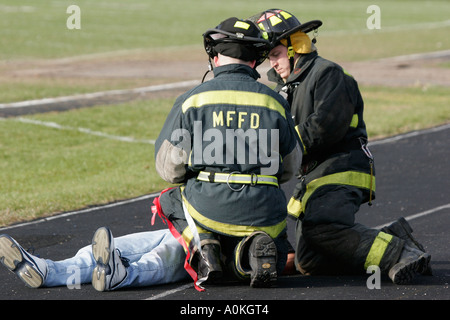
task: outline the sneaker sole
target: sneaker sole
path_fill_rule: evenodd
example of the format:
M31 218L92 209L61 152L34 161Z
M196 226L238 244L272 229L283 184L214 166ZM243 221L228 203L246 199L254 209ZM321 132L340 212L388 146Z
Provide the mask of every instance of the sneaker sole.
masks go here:
M277 279L276 263L277 251L276 246L272 239L268 236L264 236L255 239L256 243L253 249L251 261L254 260L250 264L252 268L252 272L250 286L255 288L270 287L274 285Z
M23 255L16 242L7 236L2 236L0 239L0 262L8 269L13 272L29 287L33 288L37 288L42 285L44 280L40 273L35 270L28 262L24 261Z
M41 275L31 266L27 263L24 263L22 267L18 270L17 269L16 273L23 282L28 286L32 288L39 288L43 283L43 279Z
M14 271L21 262L22 264L23 258L22 253L13 240L7 236L2 236L0 239L0 261L5 267L14 272Z
M105 291L106 285L106 267L105 263L109 262L111 252L110 251L111 238L109 230L105 228L99 228L95 233L93 237L92 244L92 250L94 258L97 264L93 271L92 278L92 284L94 288L98 291Z
M104 268L100 266L96 266L93 271L92 278L92 285L96 291L105 291L106 285L106 275L105 270Z

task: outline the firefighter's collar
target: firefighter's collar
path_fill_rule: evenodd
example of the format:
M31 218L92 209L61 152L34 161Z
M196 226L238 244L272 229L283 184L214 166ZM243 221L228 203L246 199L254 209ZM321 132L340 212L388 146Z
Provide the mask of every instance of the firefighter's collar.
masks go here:
M256 79L260 78L260 74L254 69L246 65L242 64L230 64L222 66L221 66L214 68L214 76L216 77L222 74L239 73L246 74L250 76L256 80Z

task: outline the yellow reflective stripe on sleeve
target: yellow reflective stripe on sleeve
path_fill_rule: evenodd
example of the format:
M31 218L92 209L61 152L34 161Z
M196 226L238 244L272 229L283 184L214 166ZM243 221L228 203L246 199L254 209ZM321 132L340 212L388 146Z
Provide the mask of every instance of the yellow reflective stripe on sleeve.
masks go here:
M355 128L358 126L359 120L358 114L354 114L351 121L350 126L350 127Z
M197 108L209 105L221 104L243 106L250 106L263 107L280 113L283 118L286 118L285 110L281 104L274 98L268 95L259 93L234 90L218 90L216 91L208 91L193 95L186 100L182 105L182 110L184 114L189 108Z
M364 267L366 269L370 266L372 265L379 266L381 260L385 252L387 247L391 241L393 237L389 234L383 232L379 232L374 241L367 256Z
M343 69L344 74L345 74L353 78L352 74L350 74L347 70Z
M219 222L215 221L204 216L197 211L187 200L182 193L182 197L185 204L190 215L197 221L201 224L209 227L214 230L221 233L230 235L234 236L243 237L249 235L255 231L263 231L267 233L270 237L275 238L285 229L287 224L286 219L275 225L271 226L254 226L236 225Z

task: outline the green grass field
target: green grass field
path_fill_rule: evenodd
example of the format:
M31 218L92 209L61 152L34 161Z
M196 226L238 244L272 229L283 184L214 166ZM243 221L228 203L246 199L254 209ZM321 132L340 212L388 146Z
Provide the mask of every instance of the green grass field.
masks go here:
M57 75L45 78L30 77L20 77L13 73L25 65L31 70L54 60L56 64L69 60L78 61L111 59L112 63L119 59L128 60L158 56L167 60L184 58L190 55L200 56L203 51L201 34L207 29L215 26L222 20L230 16L248 17L256 12L275 6L283 8L299 16L300 20L321 19L324 23L319 32L318 43L321 55L337 62L347 61L366 60L415 53L450 49L450 20L447 14L450 10L450 3L446 1L385 0L377 2L381 10L381 30L368 30L365 21L371 16L366 11L371 2L349 0L341 1L276 1L245 2L232 0L223 4L217 1L203 0L186 1L178 0L166 2L142 0L74 1L80 8L81 30L68 30L66 23L70 16L65 10L73 1L43 1L21 0L19 5L16 0L3 0L0 8L0 103L112 89L127 88L146 85L145 79L111 79L69 78L59 79Z
M224 19L233 16L244 18L266 9L280 7L297 15L301 21L321 19L324 23L319 36L324 43L338 41L342 44L336 48L340 51L354 52L356 57L367 58L378 56L393 55L450 48L448 36L450 4L448 1L391 0L380 0L375 2L381 8L381 30L367 30L366 21L370 15L365 11L372 2L355 0L333 1L329 0L307 1L239 1L231 0L224 2L205 0L186 0L160 1L136 0L129 1L119 0L76 0L40 1L32 0L3 0L0 6L0 34L0 60L9 59L48 59L136 49L156 50L162 47L172 47L201 44L201 35L207 29L215 26ZM80 6L81 30L68 30L65 23L70 15L66 13L66 9L73 4ZM377 48L382 39L386 46L375 50L368 50ZM335 51L329 48L324 50Z
M376 1L381 9L381 30L368 30L366 26L368 1L260 1L256 2L196 0L150 1L146 0L118 1L59 1L3 0L0 9L0 103L146 85L150 79L127 79L123 80L71 78L10 77L11 71L18 66L25 65L29 68L44 63L65 60L82 61L100 59L130 59L159 56L165 60L179 59L178 52L191 52L200 57L202 53L202 33L229 16L247 17L255 13L276 6L296 14L303 21L320 18L324 23L319 33L320 54L332 60L343 61L358 61L416 53L450 49L448 12L450 5L449 1ZM174 101L174 97L27 116L22 118L40 122L30 123L18 118L0 119L0 226L50 215L61 212L133 197L157 191L168 185L157 176L154 167L154 146L141 140L155 140ZM367 108L365 116L370 137L381 137L449 122L449 87L407 88L361 87ZM67 6L77 4L81 9L81 30L67 30ZM132 137L135 142L114 141L110 136ZM111 135L104 137L82 132L78 128ZM65 129L55 129L44 124L56 123Z

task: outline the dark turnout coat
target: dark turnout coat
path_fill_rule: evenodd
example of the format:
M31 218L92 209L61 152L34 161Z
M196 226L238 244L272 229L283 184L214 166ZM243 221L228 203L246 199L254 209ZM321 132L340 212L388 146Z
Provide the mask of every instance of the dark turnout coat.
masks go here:
M181 187L174 190L161 197L162 208L166 216L173 215L179 219L184 218L182 204L198 226L208 231L232 236L243 237L257 230L266 231L273 239L285 230L287 213L285 196L279 185L292 177L301 158L301 150L287 102L279 94L257 81L259 74L247 65L233 64L220 67L214 69L215 78L196 87L178 98L171 111L156 142L156 168L161 177L170 183L182 183ZM179 230L180 234L184 232L188 243L192 236L187 231ZM238 180L248 182L241 185Z
M303 210L310 195L320 187L331 183L355 186L367 191L375 189L375 181L373 169L373 162L367 149L363 148L367 141L367 134L363 116L363 101L356 81L338 65L319 56L316 51L305 55L301 55L286 82L272 69L268 72L269 80L277 82L277 91L286 93L299 137L304 148L302 167L301 171L303 188L297 190L289 204L289 213L295 216L299 216ZM367 192L366 202L369 199L369 192ZM309 185L310 181L314 181L314 185Z

